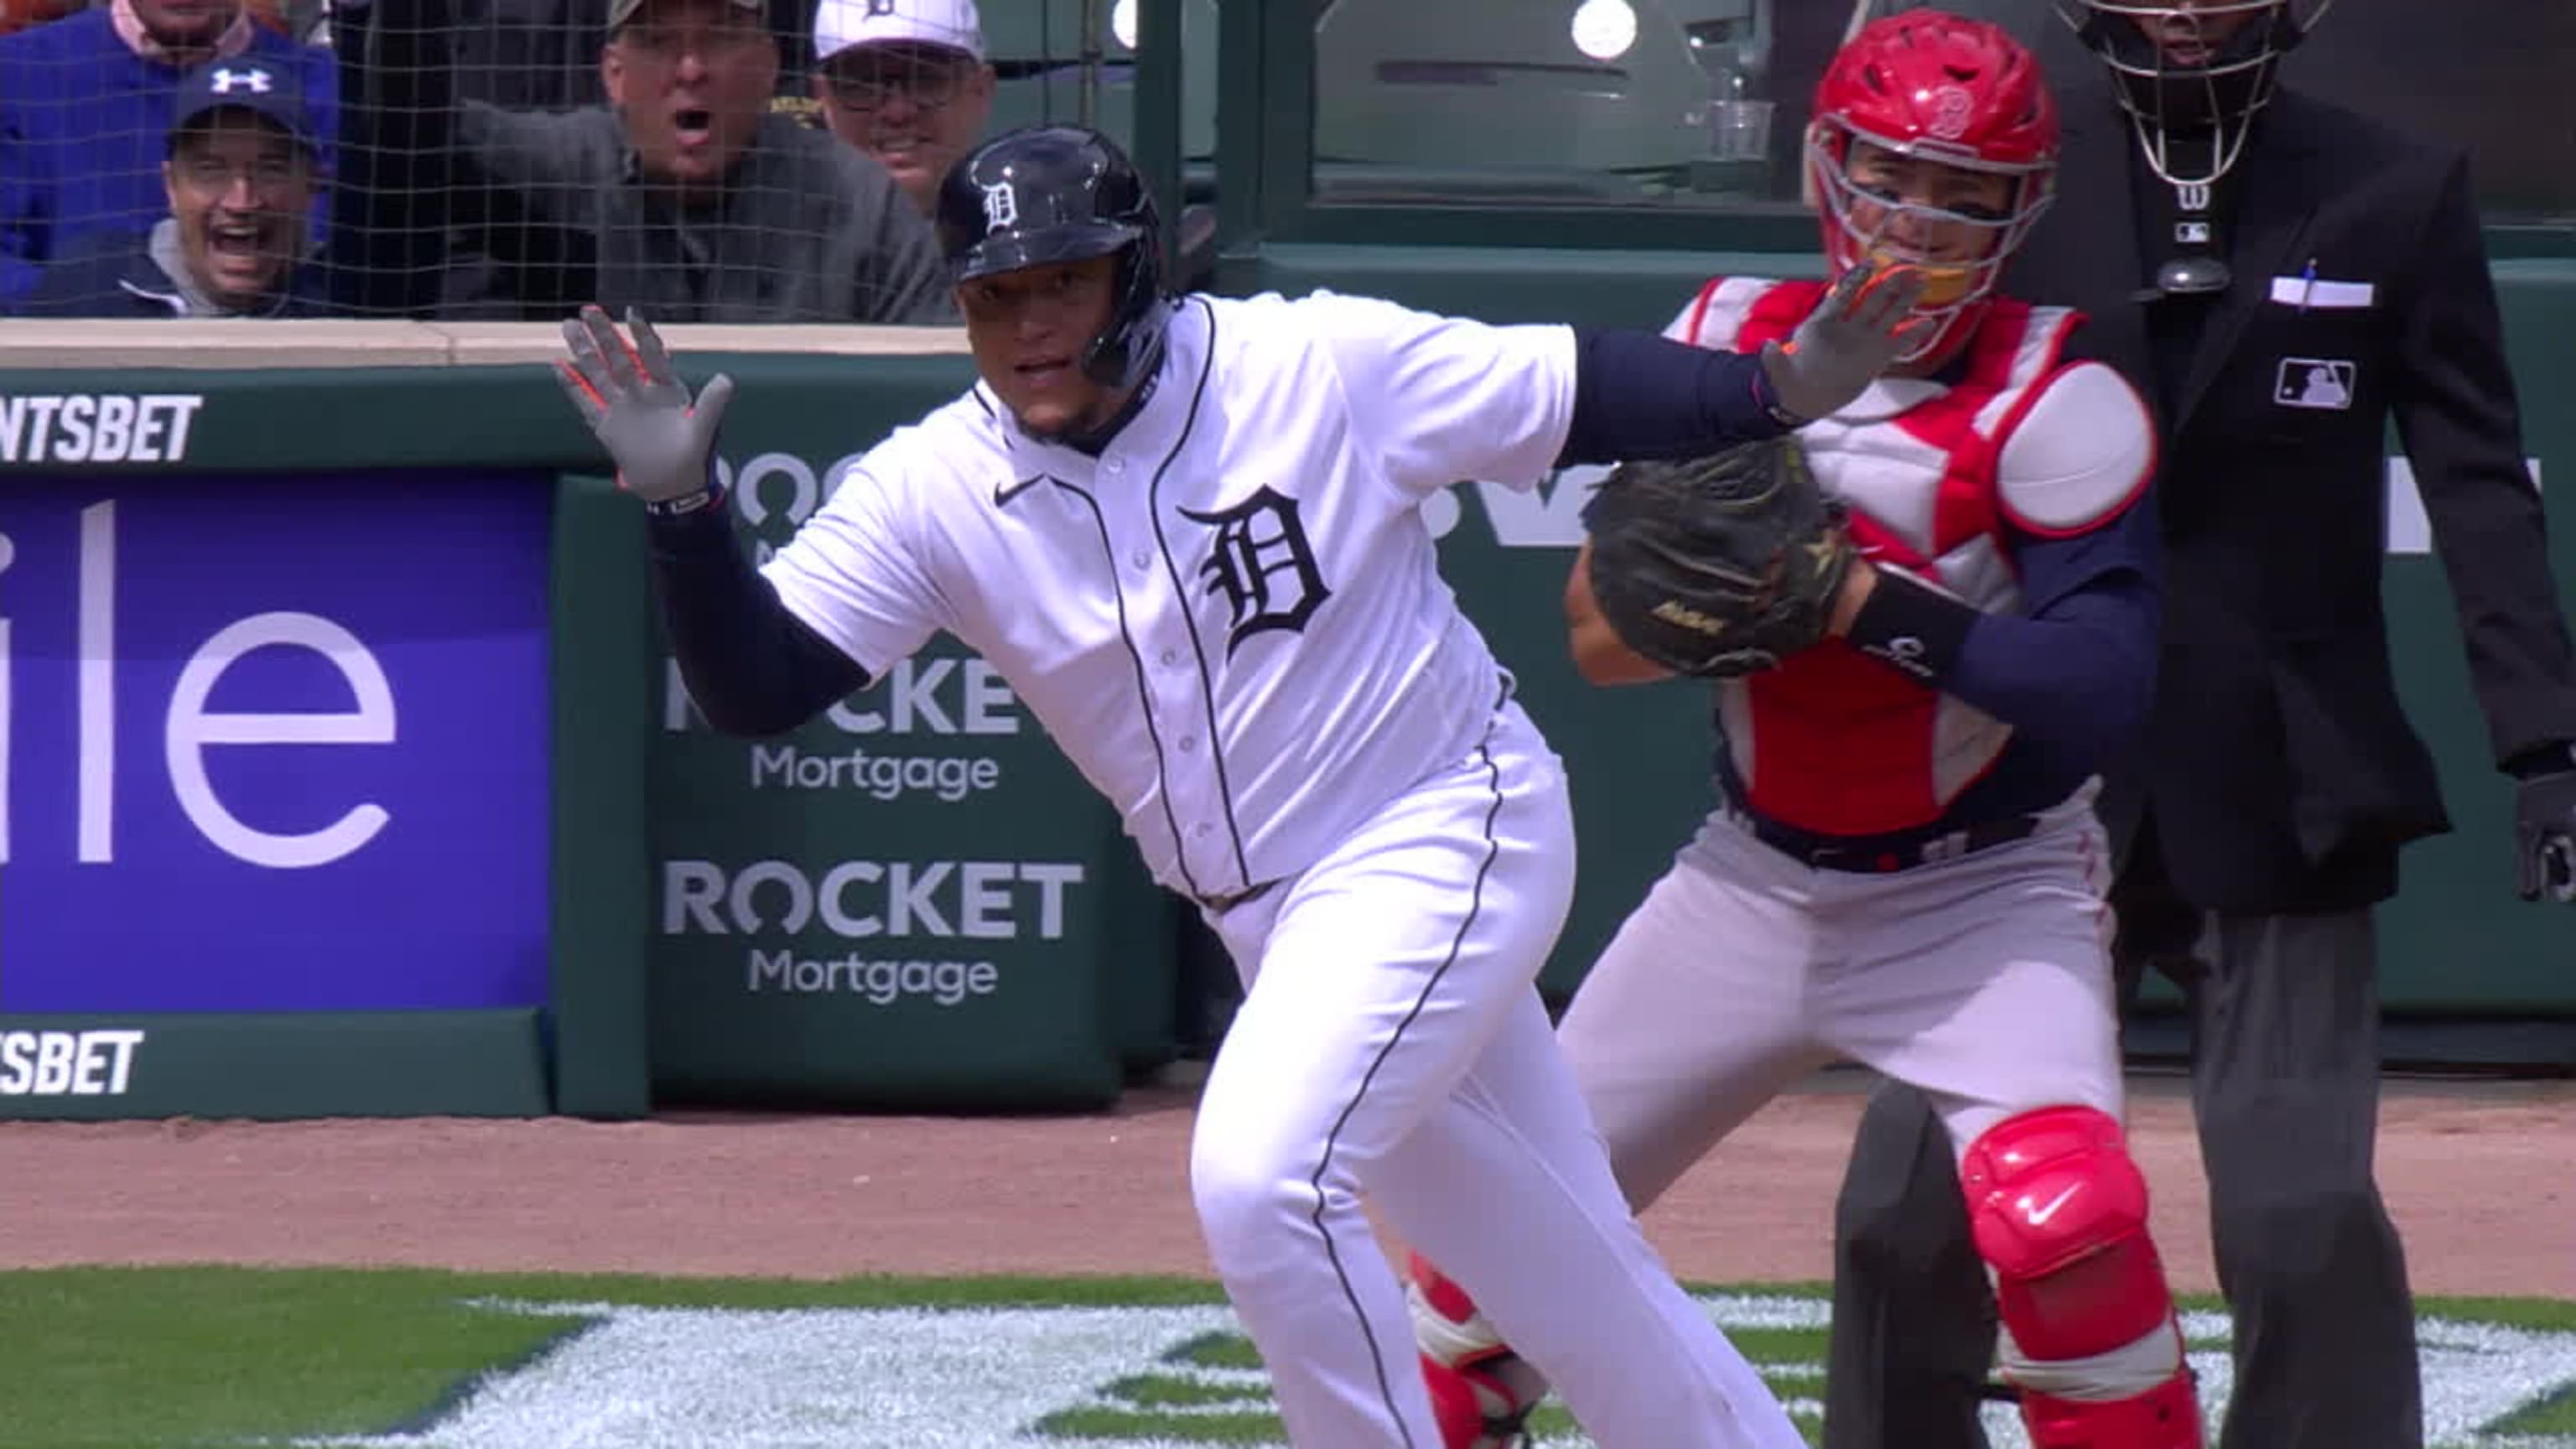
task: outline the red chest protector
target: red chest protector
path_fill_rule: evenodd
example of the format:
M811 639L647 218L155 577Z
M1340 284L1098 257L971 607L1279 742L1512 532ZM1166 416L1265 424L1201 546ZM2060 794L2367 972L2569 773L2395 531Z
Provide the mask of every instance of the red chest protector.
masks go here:
M1852 535L1875 565L1907 571L1989 612L2018 609L2021 595L2002 536L1996 465L2004 443L2055 372L2076 316L2070 312L1999 299L1990 306L1959 357L1940 379L1884 378L1852 405L1799 434L1818 479L1850 508ZM2010 735L2009 727L1955 698L1925 687L1837 640L1828 640L1771 671L1717 686L1719 722L1746 807L1804 831L1865 836L1934 822L1958 794L1993 767ZM1748 351L1788 336L1822 294L1823 282L1718 278L1686 308L1667 334L1703 347Z

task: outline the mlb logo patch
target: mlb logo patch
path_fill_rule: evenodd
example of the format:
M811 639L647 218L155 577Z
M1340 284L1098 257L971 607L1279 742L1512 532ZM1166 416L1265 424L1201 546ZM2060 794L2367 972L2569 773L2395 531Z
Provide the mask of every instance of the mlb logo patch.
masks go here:
M2353 403L2358 364L2348 360L2286 357L2279 362L2274 398L2278 406L2317 410L2351 410Z

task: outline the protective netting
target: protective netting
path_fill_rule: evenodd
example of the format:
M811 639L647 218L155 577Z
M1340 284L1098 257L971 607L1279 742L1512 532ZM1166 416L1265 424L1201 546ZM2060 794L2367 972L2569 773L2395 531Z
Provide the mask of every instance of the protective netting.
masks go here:
M945 158L974 136L1039 119L1089 120L1132 140L1136 2L1131 0L885 0L651 0L624 16L597 0L0 0L0 315L158 316L223 311L544 320L586 300L640 304L673 321L896 321L945 315L941 287L924 284L919 199ZM1798 212L1808 92L1854 18L1916 0L1266 0L1314 10L1312 184L1319 203ZM2426 31L2410 7L2339 7L2294 57L2294 86L2467 150L2491 217L2563 225L2576 217L2576 112L2557 98L2576 6L2532 0L2452 0L2452 23ZM1212 189L1218 0L1179 0L1186 205ZM2044 0L1945 0L1945 7L2012 23L2069 84L2091 63ZM212 89L217 69L234 71L223 106L176 125L186 86Z
M1133 3L1006 0L980 15L970 0L112 0L0 0L0 279L0 316L335 315L544 320L593 300L674 322L945 323L954 319L927 211L939 174L979 138L1027 120L1090 118L1123 139L1133 107Z

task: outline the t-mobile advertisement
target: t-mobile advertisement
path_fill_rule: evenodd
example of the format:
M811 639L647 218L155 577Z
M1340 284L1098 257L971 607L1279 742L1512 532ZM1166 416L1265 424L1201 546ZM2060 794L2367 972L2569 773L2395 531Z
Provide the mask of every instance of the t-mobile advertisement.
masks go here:
M0 1012L347 1011L528 1006L545 1000L548 905L548 480L536 475L417 472L317 478L9 478L0 485Z

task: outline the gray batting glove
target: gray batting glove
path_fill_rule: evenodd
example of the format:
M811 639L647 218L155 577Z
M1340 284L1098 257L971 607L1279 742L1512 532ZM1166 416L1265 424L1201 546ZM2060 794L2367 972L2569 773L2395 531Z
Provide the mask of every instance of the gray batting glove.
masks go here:
M1872 268L1854 265L1839 277L1787 343L1767 342L1760 355L1780 409L1803 422L1825 417L1850 404L1914 342L1915 334L1905 325L1923 290L1922 272L1912 267Z
M670 504L706 493L710 487L715 439L734 384L722 373L709 380L693 403L657 333L634 307L626 311L631 347L602 308L591 304L561 325L571 360L557 362L558 381L617 466L620 485L650 505Z

